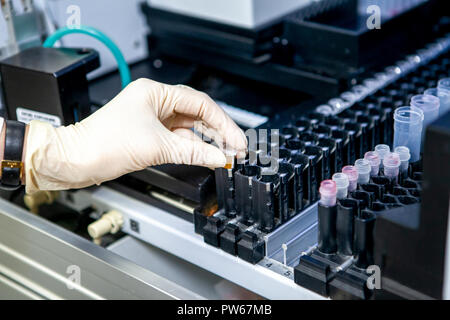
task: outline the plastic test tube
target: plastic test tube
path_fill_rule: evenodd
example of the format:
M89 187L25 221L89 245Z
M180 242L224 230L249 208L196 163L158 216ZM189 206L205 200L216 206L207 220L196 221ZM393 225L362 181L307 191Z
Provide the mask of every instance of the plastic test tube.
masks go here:
M369 183L370 179L371 167L371 165L369 161L364 159L358 159L355 163L355 168L357 169L358 173L358 184L362 185L365 184Z
M399 175L399 171L401 164L400 155L397 153L393 152L386 155L383 161L384 167L384 175L390 179L393 180L397 181L398 175Z
M364 159L365 159L370 162L371 170L370 175L373 176L378 176L381 162L379 154L375 151L370 151L365 154Z
M427 89L424 93L425 95L429 95L437 97L440 99L440 103L439 114L442 115L449 111L450 111L450 90L447 90L435 88L429 88L431 89Z
M346 199L348 194L349 180L346 174L342 173L337 173L333 175L332 180L336 183L337 191L337 199Z
M332 180L325 180L321 182L321 185L319 189L320 197L320 205L328 207L332 207L336 206L337 198L337 189L336 182Z
M422 133L424 116L422 110L414 107L401 107L396 109L394 115L394 148L401 146L405 146L409 148L411 155L410 161L413 162L420 160L421 142L421 135Z
M438 90L438 96L441 102L441 109L440 114L444 114L449 111L450 111L450 78L446 78L441 80L438 82L437 92Z
M390 148L388 145L384 144L380 144L375 147L375 151L378 155L380 160L380 168L384 167L383 166L383 160L385 155L390 152Z
M429 95L417 95L412 97L411 102L411 106L421 109L423 111L424 117L423 127L425 128L439 116L440 101L438 97L433 96ZM422 136L424 136L425 130L423 130Z
M342 169L342 173L343 173L348 176L349 184L348 191L350 191L351 192L356 190L357 186L358 177L358 173L357 169L353 166L346 166Z
M407 174L409 166L409 161L411 157L410 152L410 151L407 147L403 146L398 146L400 147L395 148L394 152L399 154L401 163L400 170L400 171L402 174L403 175Z

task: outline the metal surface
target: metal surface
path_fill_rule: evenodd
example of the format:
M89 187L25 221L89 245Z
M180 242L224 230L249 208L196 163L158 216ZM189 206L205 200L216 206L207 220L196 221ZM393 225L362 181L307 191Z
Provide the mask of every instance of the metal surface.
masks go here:
M34 215L0 198L0 290L0 298L7 299L11 298L52 299L198 299L205 298L170 281L76 235ZM75 281L78 274L79 283Z
M292 219L274 231L264 237L266 244L266 256L271 257L279 256L279 254L282 250L282 245L284 244L288 245L288 252L290 252L290 247L292 243L297 243L297 239L301 238L303 240L296 246L297 252L291 254L287 257L287 261L291 261L317 242L317 228L313 228L317 223L317 203L315 203L297 215ZM278 258L274 258L281 262Z
M108 211L114 209L122 213L124 218L123 231L155 246L176 256L237 284L263 297L271 299L322 299L322 297L295 284L292 280L292 268L284 266L274 260L264 260L257 265L253 265L212 246L205 244L202 237L194 232L193 224L157 208L131 198L125 195L105 187L100 187L91 189L79 191L77 196L71 198L76 202L76 199L88 199L95 209L100 212ZM70 204L65 198L58 200ZM78 206L75 202L72 206Z
M110 245L108 249L126 258L147 269L149 269L161 276L168 279L190 290L210 299L261 299L261 297L245 289L210 272L192 264L158 248L133 237L126 236Z

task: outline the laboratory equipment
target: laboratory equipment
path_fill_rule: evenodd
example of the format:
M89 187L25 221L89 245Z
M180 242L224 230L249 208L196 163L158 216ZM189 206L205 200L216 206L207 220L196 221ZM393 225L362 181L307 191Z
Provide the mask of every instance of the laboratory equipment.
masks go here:
M417 95L412 97L411 102L411 106L421 109L424 115L423 128L425 128L439 116L440 102L439 98L431 95ZM425 130L422 131L425 132Z
M411 162L419 161L421 149L421 139L423 127L424 116L422 110L414 107L401 107L395 110L394 119L394 148L401 146L407 146L411 153Z
M337 173L333 175L332 180L336 183L337 191L337 196L336 194L337 199L342 199L347 197L349 184L349 180L347 175L343 173Z
M370 151L365 154L364 159L366 159L369 163L371 167L371 170L370 175L373 176L378 176L381 162L379 154L375 151Z
M349 181L349 185L348 189L350 192L356 190L358 181L358 170L353 166L345 166L344 168L343 166L342 173L346 175L347 175Z
M392 182L392 180L396 181L398 179L399 171L401 164L400 156L398 153L394 152L393 153L389 153L385 156L383 160L384 168L384 175L390 179Z
M368 183L370 179L370 174L372 169L371 165L369 161L365 159L358 159L355 163L355 167L358 172L358 184L359 184L363 185Z

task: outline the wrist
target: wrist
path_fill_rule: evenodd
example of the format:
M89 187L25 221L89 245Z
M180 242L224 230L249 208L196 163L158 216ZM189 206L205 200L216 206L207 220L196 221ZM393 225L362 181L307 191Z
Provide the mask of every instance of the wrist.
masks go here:
M25 164L26 150L27 140L29 125L26 125L25 130L24 141L23 146L22 159L23 167L21 179L22 184L24 185L26 180L25 179ZM4 160L4 149L5 145L6 127L6 120L5 123L2 127L0 134L0 162ZM0 172L0 179L1 177L1 170Z

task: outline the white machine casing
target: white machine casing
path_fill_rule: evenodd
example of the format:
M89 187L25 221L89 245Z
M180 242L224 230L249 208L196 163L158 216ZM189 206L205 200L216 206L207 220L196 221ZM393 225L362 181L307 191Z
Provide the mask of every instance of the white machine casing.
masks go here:
M250 29L257 28L262 26L310 3L319 0L279 0L277 1L271 0L194 0L148 0L149 5L155 8L221 23L232 25L238 27Z

